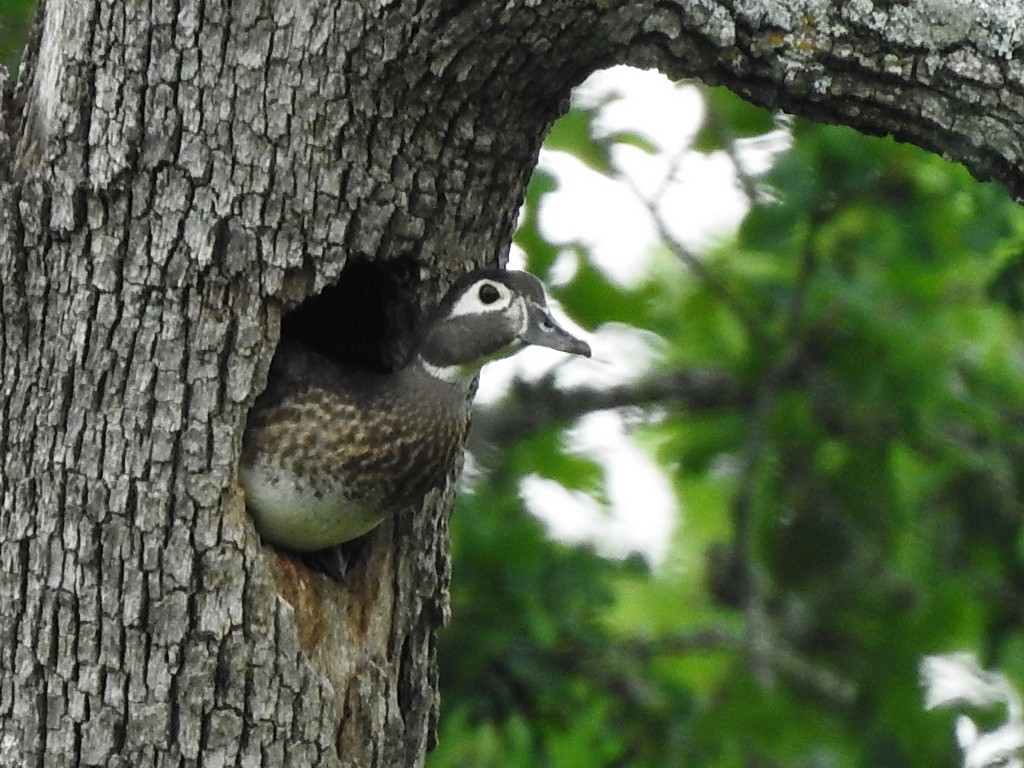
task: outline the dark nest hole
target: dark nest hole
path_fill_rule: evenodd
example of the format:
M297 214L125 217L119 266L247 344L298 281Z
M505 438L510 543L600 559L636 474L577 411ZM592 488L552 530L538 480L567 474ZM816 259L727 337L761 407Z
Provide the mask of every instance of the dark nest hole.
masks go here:
M415 333L421 320L415 294L419 283L419 268L410 258L381 263L353 259L345 268L338 281L303 302L282 318L281 338L302 343L345 367L382 372L392 371L404 365L410 354Z

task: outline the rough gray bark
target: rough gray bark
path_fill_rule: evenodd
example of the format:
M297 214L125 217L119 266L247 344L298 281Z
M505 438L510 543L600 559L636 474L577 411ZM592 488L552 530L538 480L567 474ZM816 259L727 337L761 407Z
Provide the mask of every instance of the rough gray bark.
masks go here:
M434 635L447 616L446 494L374 533L348 585L341 589L258 544L234 478L246 410L262 387L283 312L333 282L353 263L369 259L397 287L382 314L386 359L398 359L412 325L396 298L431 303L454 274L501 257L542 136L574 84L597 67L623 61L730 86L760 103L878 133L890 132L951 156L1023 195L1024 13L1016 0L883 2L651 0L442 0L134 3L45 0L16 95L4 103L0 166L0 371L0 766L410 766L422 764L437 713Z

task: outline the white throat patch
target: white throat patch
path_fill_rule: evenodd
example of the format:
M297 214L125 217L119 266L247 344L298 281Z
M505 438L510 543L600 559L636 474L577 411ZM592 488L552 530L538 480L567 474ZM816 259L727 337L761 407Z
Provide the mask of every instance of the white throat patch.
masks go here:
M428 373L431 377L447 383L463 386L468 386L476 374L476 369L468 369L464 366L455 365L445 366L437 366L429 363L420 356L419 362L425 372Z

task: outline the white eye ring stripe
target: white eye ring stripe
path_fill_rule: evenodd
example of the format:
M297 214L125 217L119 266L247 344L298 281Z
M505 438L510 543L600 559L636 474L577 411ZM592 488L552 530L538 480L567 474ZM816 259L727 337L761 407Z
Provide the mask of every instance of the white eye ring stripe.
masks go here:
M472 314L503 311L511 305L513 298L512 292L507 286L489 279L482 279L473 283L459 298L450 312L449 317L457 317ZM489 304L484 303L479 296L480 288L485 285L491 285L498 293L498 299Z

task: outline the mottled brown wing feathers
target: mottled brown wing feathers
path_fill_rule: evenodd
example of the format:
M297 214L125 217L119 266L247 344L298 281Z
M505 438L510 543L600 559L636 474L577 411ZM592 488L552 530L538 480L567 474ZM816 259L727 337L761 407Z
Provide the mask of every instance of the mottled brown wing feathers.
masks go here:
M343 372L319 355L292 347L284 350L274 361L273 384L257 401L250 415L243 450L243 462L260 456L309 479L322 493L337 492L340 485L347 497L369 500L386 508L410 504L444 479L463 443L468 424L468 407L463 396L415 369L388 376Z

